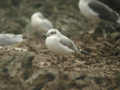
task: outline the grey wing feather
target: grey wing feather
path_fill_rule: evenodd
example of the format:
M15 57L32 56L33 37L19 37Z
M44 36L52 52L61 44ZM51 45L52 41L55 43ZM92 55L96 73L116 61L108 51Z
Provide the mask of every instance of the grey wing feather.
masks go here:
M92 8L93 11L97 12L99 17L102 19L109 21L116 22L118 18L118 14L116 13L110 8L104 4L98 1L93 1L88 4L90 8Z
M66 46L74 51L75 51L76 54L82 53L88 55L89 53L88 52L81 49L76 48L78 47L73 43L73 41L68 38L63 36L60 40L60 43L64 45L65 46Z
M72 41L73 40L71 40L67 38L61 38L60 43L61 43L71 49L77 52L78 50L76 46Z
M44 20L42 24L43 27L47 29L45 30L48 30L52 28L53 28L53 26L51 22L49 20L45 19Z

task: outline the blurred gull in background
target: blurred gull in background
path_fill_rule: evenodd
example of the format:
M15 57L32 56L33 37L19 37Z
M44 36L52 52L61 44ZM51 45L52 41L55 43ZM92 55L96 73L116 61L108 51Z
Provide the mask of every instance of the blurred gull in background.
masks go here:
M36 12L32 14L30 22L25 29L25 32L24 37L28 37L26 38L30 37L31 39L32 36L38 39L40 38L41 39L45 38L44 39L46 38L44 37L46 33L49 29L53 28L53 26L51 22L47 19L45 18L41 12Z
M51 22L42 15L42 13L38 12L34 13L31 17L31 25L33 29L34 30L38 30L42 33L46 33L49 29L53 28L53 26Z
M117 13L111 8L106 4L101 2L100 0L80 0L79 3L79 7L82 14L88 19L91 24L93 24L93 28L94 26L96 29L96 25L102 20L115 23L115 24L119 24L120 22L120 18L118 14L119 13Z
M18 35L12 34L0 34L0 43L1 47L2 45L6 46L7 45L11 45L19 43L23 41L23 35L19 34Z

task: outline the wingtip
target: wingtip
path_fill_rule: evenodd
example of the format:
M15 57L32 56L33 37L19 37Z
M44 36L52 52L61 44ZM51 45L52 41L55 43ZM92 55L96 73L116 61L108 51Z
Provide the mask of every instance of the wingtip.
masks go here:
M83 51L80 52L84 54L86 55L90 55L89 54L88 52L83 50Z
M80 51L82 54L89 55L89 54L90 53L85 50L80 49Z
M117 21L118 24L120 24L120 16Z

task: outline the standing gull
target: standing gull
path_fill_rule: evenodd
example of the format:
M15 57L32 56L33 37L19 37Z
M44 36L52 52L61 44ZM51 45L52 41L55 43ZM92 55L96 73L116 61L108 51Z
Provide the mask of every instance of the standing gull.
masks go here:
M45 18L41 12L36 12L32 14L31 18L30 23L26 28L27 29L25 35L25 36L29 37L33 36L37 38L43 38L46 33L46 31L47 33L49 29L53 28L53 26L51 22L47 19Z
M53 26L51 22L42 15L42 13L38 12L34 13L31 17L31 23L32 29L38 31L38 33L43 34L45 35L48 31L49 29L53 28Z
M56 29L50 29L47 33L47 37L45 43L47 48L51 51L57 54L58 55L72 55L73 53L77 53L78 54L83 53L87 54L88 53L82 50L77 48L77 47L73 42L73 41L68 38L61 33Z
M111 8L105 4L98 0L80 0L79 3L79 7L82 14L87 18L88 18L89 21L93 24L94 24L94 28L98 22L99 23L102 19L103 20L110 22L117 23L119 24L120 22L120 18L118 14L119 13L117 13Z

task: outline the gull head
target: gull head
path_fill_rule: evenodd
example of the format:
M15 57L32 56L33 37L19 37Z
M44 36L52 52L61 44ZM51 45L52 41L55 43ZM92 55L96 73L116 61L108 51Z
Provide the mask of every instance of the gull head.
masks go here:
M48 37L54 35L59 35L60 34L59 30L55 29L52 29L48 30L48 31L46 35Z
M36 12L31 16L31 20L32 20L36 18L44 18L43 14L40 12Z

